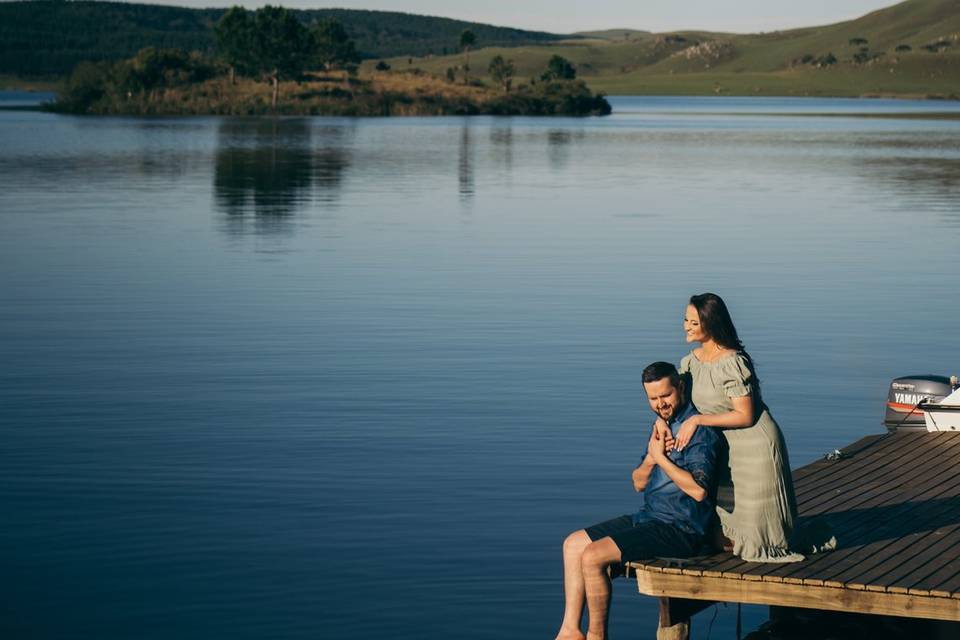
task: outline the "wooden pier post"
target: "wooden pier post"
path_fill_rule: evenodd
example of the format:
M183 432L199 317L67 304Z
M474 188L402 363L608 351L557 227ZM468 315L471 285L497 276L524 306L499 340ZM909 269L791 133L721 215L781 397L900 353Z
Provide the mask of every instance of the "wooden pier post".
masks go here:
M657 640L688 640L689 635L690 617L715 603L714 602L679 598L659 597L659 623L657 633Z

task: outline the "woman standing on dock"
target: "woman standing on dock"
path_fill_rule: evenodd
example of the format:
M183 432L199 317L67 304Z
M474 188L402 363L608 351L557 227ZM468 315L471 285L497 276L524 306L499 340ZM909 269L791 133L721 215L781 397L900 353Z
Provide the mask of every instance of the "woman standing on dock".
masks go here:
M729 447L729 480L721 479L721 486L729 482L733 491L733 505L718 502L717 510L724 534L732 543L732 552L747 561L768 562L791 562L803 560L804 556L790 550L788 543L798 513L785 442L778 426L763 403L751 358L744 349L725 304L719 296L710 293L691 296L685 313L684 326L687 341L702 344L681 360L679 371L692 377L692 400L700 414L685 420L677 435L675 446L682 451L698 427L714 427L725 437Z

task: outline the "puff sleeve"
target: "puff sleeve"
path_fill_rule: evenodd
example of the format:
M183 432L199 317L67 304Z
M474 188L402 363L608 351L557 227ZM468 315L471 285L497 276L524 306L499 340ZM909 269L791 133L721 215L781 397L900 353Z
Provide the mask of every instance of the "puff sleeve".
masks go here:
M753 375L749 361L745 355L739 354L720 361L717 371L717 381L722 387L727 397L743 397L752 395Z

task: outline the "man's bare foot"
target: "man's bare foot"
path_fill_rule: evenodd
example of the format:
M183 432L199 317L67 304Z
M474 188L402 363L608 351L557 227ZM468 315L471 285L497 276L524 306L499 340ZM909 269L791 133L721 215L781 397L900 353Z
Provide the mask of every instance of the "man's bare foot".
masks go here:
M556 640L585 640L586 636L578 629L570 629L562 626L556 637Z

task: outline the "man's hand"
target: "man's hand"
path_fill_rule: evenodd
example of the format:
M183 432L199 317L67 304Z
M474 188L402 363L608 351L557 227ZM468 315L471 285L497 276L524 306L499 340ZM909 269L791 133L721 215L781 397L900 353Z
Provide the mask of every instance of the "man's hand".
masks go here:
M682 451L690 441L700 425L701 415L694 415L683 422L677 435L675 445L678 451Z
M648 443L648 453L655 463L659 465L666 456L666 439L657 426L652 431L650 439Z
M655 424L655 430L660 434L664 441L666 451L668 452L674 449L675 445L675 441L671 429L663 418L657 417Z
M651 437L648 443L648 456L651 460L651 466L656 465L673 481L680 490L698 502L706 498L707 492L694 478L690 471L680 467L667 456L666 441L655 427L652 431ZM699 425L695 416L685 421L677 435L677 442L681 441L685 429L689 431L688 441Z

